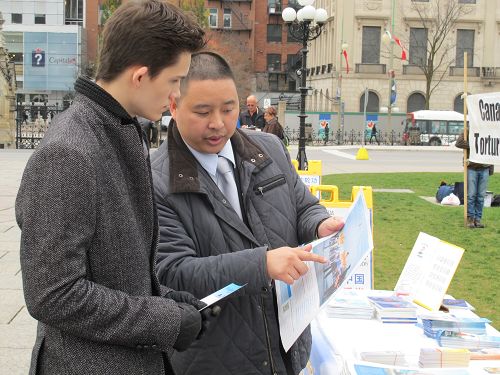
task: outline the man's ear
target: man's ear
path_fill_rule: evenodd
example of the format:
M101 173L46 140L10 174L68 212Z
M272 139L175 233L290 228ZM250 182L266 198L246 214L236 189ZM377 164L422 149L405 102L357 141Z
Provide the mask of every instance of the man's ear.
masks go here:
M174 120L176 120L176 113L178 105L177 102L180 99L178 98L170 97L170 106L169 104L171 114Z
M141 67L137 67L133 68L132 75L132 83L134 87L138 87L140 86L143 79L149 74L148 67L144 66L139 66Z

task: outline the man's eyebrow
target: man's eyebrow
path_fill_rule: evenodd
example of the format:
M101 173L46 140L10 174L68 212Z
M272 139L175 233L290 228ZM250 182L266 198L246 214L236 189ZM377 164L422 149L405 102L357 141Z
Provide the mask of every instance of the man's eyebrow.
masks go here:
M212 105L204 103L200 103L193 106L193 109L197 110L202 109L207 109L212 108ZM234 104L237 102L233 99L229 99L222 104L225 105L229 105Z

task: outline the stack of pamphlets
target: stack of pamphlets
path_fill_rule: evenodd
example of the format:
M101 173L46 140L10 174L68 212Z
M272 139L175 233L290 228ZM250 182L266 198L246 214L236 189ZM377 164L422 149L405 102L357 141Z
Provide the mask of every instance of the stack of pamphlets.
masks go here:
M462 309L475 310L475 308L466 301L462 299L443 299L442 304L445 307L449 309Z
M442 331L438 337L436 338L440 346L452 348L484 349L493 348L500 348L500 336L477 335L465 333L446 331Z
M486 326L491 320L478 317L458 317L452 314L440 313L434 313L430 314L425 314L420 316L422 323L425 335L431 338L436 339L440 346L444 347L455 348L479 349L496 348L500 348L500 336L490 336L486 335Z
M396 295L385 297L368 296L368 300L374 305L377 319L384 323L417 323L417 309L414 304Z
M399 351L388 350L384 351L367 351L359 353L360 359L364 361L395 366L406 366L408 365L403 352Z
M436 334L438 334L442 331L482 335L486 334L486 324L491 322L487 319L478 317L458 317L452 314L441 313L439 314L434 313L430 315L421 315L424 332L428 337L436 338Z
M327 304L327 313L329 317L336 318L359 319L371 319L373 316L374 309L372 305L365 296L353 291L345 290L333 297Z
M421 348L420 352L419 363L420 366L425 368L430 367L434 368L455 367L468 367L471 355L471 353L466 349L435 348Z

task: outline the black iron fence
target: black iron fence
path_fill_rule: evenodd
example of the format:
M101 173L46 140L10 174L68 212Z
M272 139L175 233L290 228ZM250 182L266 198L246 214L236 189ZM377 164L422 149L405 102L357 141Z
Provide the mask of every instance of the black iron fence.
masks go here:
M29 104L17 103L16 112L16 149L32 149L36 148L44 136L51 122L55 115L63 110L63 106L57 105L47 105L47 103L34 104L36 103Z
M395 145L399 145L403 144L403 133L394 131L394 130L387 132L379 132L376 137L371 137L371 134L353 130L342 132L338 130L335 132L329 132L328 136L325 136L324 133L319 133L310 131L306 133L306 144L318 146L323 145L359 145L363 144L363 136L365 144ZM285 132L289 139L290 144L298 144L300 135L298 129L294 129L292 130L285 126Z

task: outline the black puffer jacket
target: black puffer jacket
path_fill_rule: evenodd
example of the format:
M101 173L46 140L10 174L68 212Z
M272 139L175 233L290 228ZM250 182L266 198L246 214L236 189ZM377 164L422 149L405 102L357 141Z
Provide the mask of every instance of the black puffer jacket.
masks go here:
M237 130L231 139L242 195L242 209L247 225L242 221L228 204L207 172L200 166L184 144L175 125L170 125L168 139L153 156L152 165L160 227L159 259L157 268L160 281L166 285L191 292L200 299L230 283L247 284L242 290L222 303L222 314L206 336L185 352L173 354L172 362L178 374L298 374L309 358L311 343L310 329L306 329L287 354L282 354L273 287L269 283L266 266L266 250L288 245L294 246L313 240L318 224L329 215L299 178L281 141L275 136L259 132Z

